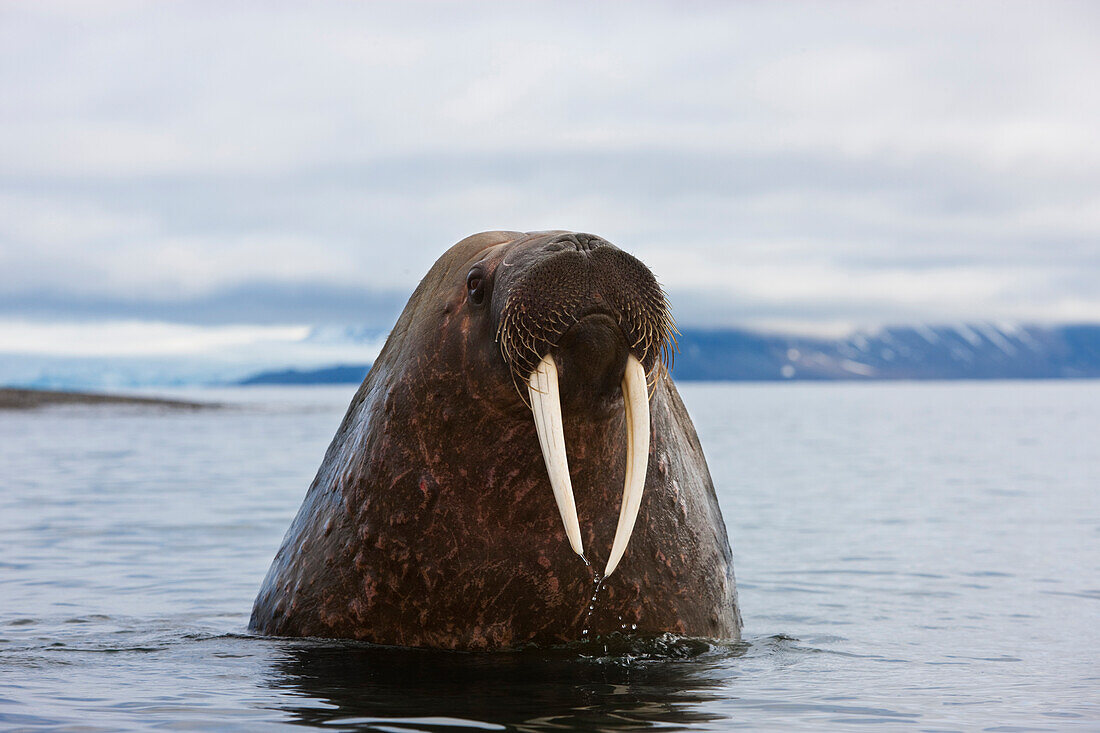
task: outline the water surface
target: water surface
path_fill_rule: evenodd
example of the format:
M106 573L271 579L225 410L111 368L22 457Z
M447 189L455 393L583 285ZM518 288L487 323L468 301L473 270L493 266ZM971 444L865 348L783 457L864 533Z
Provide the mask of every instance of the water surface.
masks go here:
M883 724L923 730L1026 730L1100 727L1100 383L1096 382L1006 383L685 385L680 388L704 443L734 547L746 636L741 644L610 639L563 649L491 654L453 654L373 648L359 644L256 638L245 631L253 597L354 390L350 388L264 388L188 391L185 397L229 401L230 410L180 411L127 407L64 407L0 415L0 728L95 731L140 728L270 729L303 725L335 730L472 730L834 728Z

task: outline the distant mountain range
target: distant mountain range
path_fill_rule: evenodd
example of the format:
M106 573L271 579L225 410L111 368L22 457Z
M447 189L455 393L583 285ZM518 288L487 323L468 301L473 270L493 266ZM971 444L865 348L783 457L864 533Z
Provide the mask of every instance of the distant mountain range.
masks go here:
M370 364L362 365L340 365L310 370L286 369L261 372L240 380L239 385L297 385L320 384L343 384L352 383L357 384L362 382L370 368Z
M681 335L672 375L679 380L755 381L830 380L1025 379L1100 378L1100 325L1036 326L1007 326L982 323L945 326L892 327L836 339L763 333L735 329L717 330L685 329ZM323 369L263 371L242 380L241 384L327 384L361 382L371 366L367 364L329 366Z

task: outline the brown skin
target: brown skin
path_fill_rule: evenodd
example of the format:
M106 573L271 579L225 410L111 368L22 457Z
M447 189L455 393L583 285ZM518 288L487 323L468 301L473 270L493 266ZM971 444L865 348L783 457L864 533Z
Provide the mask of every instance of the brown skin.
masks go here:
M670 344L664 299L650 273L638 261L596 237L563 233L485 232L460 241L437 261L413 294L380 355L355 396L256 599L249 628L265 634L349 638L394 645L459 649L489 649L578 640L589 633L679 634L736 640L740 629L730 547L697 433L659 357ZM595 569L603 569L614 537L624 481L626 440L620 383L629 349L654 376L651 410L652 433L646 487L634 533L620 566L602 587L590 616ZM524 387L529 369L547 352L554 356L560 373L566 446L588 565L570 549L549 482Z

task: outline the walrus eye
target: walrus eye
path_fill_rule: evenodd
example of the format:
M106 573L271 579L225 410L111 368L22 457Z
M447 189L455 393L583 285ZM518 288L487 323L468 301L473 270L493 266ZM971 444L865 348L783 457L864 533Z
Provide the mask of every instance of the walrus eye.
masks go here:
M479 268L475 268L468 274L466 283L469 300L475 305L480 305L484 301L485 293L485 287L483 273Z

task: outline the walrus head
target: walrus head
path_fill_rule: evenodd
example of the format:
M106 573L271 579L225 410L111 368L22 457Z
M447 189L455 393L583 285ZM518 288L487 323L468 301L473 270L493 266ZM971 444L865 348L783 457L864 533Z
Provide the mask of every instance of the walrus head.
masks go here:
M492 248L466 273L466 304L478 325L492 324L502 360L520 394L530 406L551 486L572 549L583 558L584 550L571 482L562 421L562 401L590 404L622 400L626 417L626 470L618 526L603 576L613 573L629 543L644 491L650 439L648 386L659 372L668 368L675 342L675 329L665 294L649 269L636 258L595 235L566 232L533 233L502 252Z
M475 234L449 248L422 279L353 400L256 599L250 626L267 634L356 638L386 644L475 649L575 640L589 633L689 634L736 639L739 629L730 546L697 433L667 372L676 334L663 291L643 263L597 236L557 231L526 233L502 231Z

